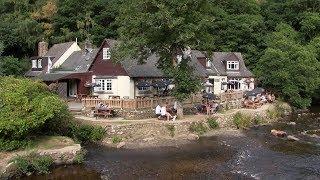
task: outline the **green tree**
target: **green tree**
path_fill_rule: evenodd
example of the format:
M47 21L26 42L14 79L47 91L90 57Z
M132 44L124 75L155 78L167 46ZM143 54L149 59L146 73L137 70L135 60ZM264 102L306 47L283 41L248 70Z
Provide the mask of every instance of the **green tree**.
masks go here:
M281 24L277 26L276 31L271 34L267 39L267 45L268 47L258 63L256 68L256 72L262 84L276 92L293 105L300 108L304 108L310 106L314 94L320 85L320 63L317 59L317 55L313 49L301 44L299 36L299 33L286 24Z
M209 28L214 22L212 3L206 0L128 0L120 6L120 13L116 20L119 27L118 31L120 42L118 46L116 55L118 59L125 58L139 58L142 62L149 55L153 53L158 54L160 58L158 62L159 66L164 72L175 80L176 90L175 95L181 101L198 90L199 84L198 78L194 75L192 69L189 64L190 58L183 52L190 47L195 49L212 51L213 39L209 32ZM177 55L182 55L183 62L177 66ZM182 115L182 111L178 114Z
M19 140L24 140L32 136L44 133L41 129L51 130L49 127L56 128L63 125L63 122L69 119L70 115L66 104L56 95L49 92L47 86L42 83L33 81L28 79L8 77L0 77L0 140L10 141ZM56 122L52 127L52 122Z
M20 60L20 59L12 57L13 56L6 56L4 57L0 57L0 76L7 76L11 75L18 76L23 76L24 74L28 68L29 63L27 63L27 61L23 59Z

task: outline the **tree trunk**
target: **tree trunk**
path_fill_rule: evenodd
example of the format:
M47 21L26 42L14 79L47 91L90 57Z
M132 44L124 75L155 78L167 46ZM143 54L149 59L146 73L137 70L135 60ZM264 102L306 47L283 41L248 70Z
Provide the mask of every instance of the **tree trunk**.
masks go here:
M176 106L177 113L177 117L180 119L182 119L184 115L183 112L183 107L181 102L177 101L176 100L177 108Z

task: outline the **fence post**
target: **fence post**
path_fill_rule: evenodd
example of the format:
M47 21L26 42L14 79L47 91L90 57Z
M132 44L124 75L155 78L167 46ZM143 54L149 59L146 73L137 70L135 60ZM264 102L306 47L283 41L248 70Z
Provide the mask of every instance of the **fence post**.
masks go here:
M151 110L154 106L154 99L152 97L151 102L151 108L150 106Z
M120 109L123 109L123 98L120 102Z
M137 107L137 99L135 99L134 102L134 108L136 111Z

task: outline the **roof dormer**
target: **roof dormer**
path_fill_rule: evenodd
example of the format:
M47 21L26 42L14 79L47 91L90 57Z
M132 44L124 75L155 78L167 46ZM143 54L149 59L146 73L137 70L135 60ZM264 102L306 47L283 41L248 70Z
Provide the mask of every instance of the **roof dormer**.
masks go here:
M239 70L239 61L227 61L226 65L226 69L229 70Z

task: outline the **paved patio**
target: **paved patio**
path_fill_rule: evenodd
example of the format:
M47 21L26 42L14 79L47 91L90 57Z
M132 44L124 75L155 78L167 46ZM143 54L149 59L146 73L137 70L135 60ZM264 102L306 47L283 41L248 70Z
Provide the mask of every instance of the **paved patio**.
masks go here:
M70 111L81 111L83 108L83 106L81 102L70 101L72 102L68 102L68 107Z

